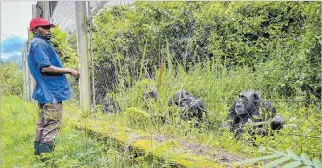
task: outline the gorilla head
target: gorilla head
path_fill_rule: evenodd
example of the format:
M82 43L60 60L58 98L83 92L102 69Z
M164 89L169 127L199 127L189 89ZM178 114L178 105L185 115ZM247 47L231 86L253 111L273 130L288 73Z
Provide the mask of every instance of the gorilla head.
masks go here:
M259 105L261 99L259 93L255 91L244 91L239 94L239 98L235 106L235 110L237 114L238 115L253 114L253 115L258 113L258 109Z

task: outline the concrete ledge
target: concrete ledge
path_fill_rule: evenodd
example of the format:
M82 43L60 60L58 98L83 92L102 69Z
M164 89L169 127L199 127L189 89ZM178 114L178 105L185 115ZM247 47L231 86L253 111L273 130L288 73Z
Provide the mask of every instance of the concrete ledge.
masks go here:
M90 133L94 137L98 139L107 139L112 140L126 149L139 155L150 156L157 157L162 160L167 160L172 163L178 167L185 167L208 168L235 167L233 165L218 161L213 159L208 156L199 155L192 153L190 153L174 139L168 139L160 142L155 140L149 135L139 134L128 128L113 125L109 125L105 122L94 118L90 119L86 119L82 120L76 119L76 117L66 116L71 124L73 126L77 129L84 130Z

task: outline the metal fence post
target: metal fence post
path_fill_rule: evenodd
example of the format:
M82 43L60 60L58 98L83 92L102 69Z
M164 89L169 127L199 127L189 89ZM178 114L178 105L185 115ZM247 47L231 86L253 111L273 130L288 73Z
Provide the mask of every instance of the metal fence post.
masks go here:
M26 97L25 101L30 102L31 98L31 91L32 93L31 86L31 76L29 72L29 69L27 59L28 54L29 50L28 48L29 44L29 35L28 37L28 41L26 42L25 43L25 48L23 58L24 56L24 74L23 72L25 84L24 85L25 97Z
M21 60L22 58L21 62L22 60L22 70L23 84L23 100L26 100L26 90L25 83L26 85L25 72L25 51L22 51L22 55Z
M43 17L44 19L49 21L50 19L50 12L49 1L44 1L44 13Z
M92 110L95 110L96 103L95 92L96 92L95 87L95 70L94 59L92 43L93 39L92 41L92 27L93 21L92 16L91 18L87 18L87 22L89 23L89 41L90 39L89 44L90 50L91 66L91 71L92 79L91 77L92 81L91 80L92 87ZM90 8L90 3L91 2L87 1L88 5L88 14L91 15Z
M27 86L28 82L28 76L26 75L29 75L25 72L27 72L27 61L26 63L27 50L25 49L22 54L22 60L23 76L23 93L24 97L23 97L25 101L27 101L29 97L27 96L29 96L28 92L29 90Z
M32 101L32 97L31 99L33 89L35 84L35 82L32 77L29 71L28 62L27 63L27 58L29 51L29 43L31 39L30 40L29 33L29 28L27 28L28 39L27 42L25 42L24 50L22 54L22 58L23 76L23 82L24 80L23 87L23 96L25 101L30 102ZM32 18L35 18L37 13L36 5L32 5Z
M90 109L90 84L89 77L88 52L87 54L88 49L87 45L86 22L86 2L84 1L76 1L75 4L75 13L77 32L77 49L80 55L80 75L81 73L80 82L80 103L81 109L83 113L89 113Z

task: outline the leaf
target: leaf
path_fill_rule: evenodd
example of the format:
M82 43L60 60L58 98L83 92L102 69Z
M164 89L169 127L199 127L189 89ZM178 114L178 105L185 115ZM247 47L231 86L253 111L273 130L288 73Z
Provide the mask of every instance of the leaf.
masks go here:
M283 155L278 154L274 154L272 155L260 157L255 158L246 160L239 162L235 163L238 164L248 164L255 163L259 161L266 160L273 158L279 157Z
M312 161L308 158L307 154L303 153L301 153L301 158L304 164L305 165L309 166L313 166L313 165Z
M292 150L288 148L287 150L286 148L286 151L289 157L290 156L293 160L300 161L301 161L301 158L295 154Z
M279 154L285 156L286 156L285 153L283 153L274 149L270 147L267 148L277 154Z
M315 159L312 160L314 168L322 168L322 164L321 161L315 158Z
M283 157L276 160L270 162L264 165L263 168L268 168L273 167L279 165L279 164L291 159L291 158L287 156L288 157Z
M300 161L294 161L289 163L288 163L283 166L282 168L292 168L297 167L303 163Z

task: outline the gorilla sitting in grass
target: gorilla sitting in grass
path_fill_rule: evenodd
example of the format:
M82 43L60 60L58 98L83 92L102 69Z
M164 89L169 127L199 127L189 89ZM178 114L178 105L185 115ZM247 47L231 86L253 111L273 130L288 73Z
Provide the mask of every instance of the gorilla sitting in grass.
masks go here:
M168 106L176 105L178 107L182 110L180 116L181 119L186 120L191 120L192 118L196 118L198 122L202 122L204 117L205 119L207 116L207 112L204 104L203 101L199 100L193 95L189 93L184 90L179 90L181 91L176 92L174 96L168 101ZM197 126L198 124L194 125Z
M243 132L244 134L244 127L246 123L251 123L252 129L247 130L250 135L255 135L255 134L264 136L268 136L268 126L272 130L280 130L283 126L283 117L277 114L275 107L272 107L272 103L269 101L262 101L259 92L251 90L246 90L248 91L243 91L239 94L239 98L232 106L229 111L228 117L230 121L229 125L231 133L233 131L238 139ZM260 109L262 113L260 115ZM266 127L264 126L266 122Z

